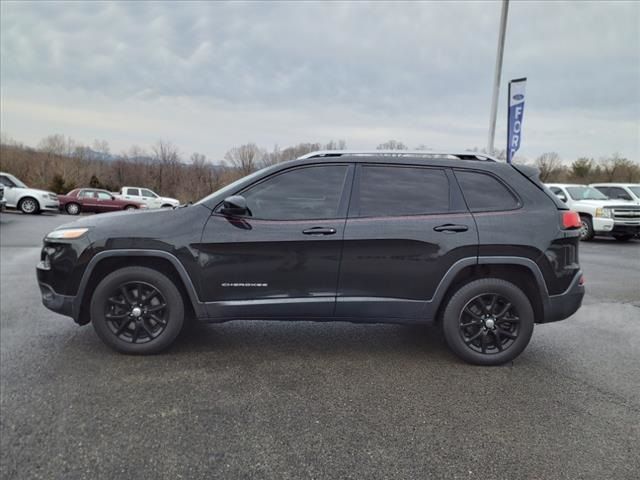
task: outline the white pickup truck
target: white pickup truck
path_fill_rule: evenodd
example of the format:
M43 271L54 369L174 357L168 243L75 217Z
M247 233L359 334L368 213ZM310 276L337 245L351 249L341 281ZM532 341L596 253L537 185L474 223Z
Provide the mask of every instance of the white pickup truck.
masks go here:
M602 193L593 187L585 185L567 184L546 184L549 189L572 210L580 214L582 226L580 233L582 240L590 240L596 235L604 235L611 236L620 241L628 241L640 232L640 207L632 202L610 199Z
M180 204L179 200L168 197L161 197L151 190L146 188L125 186L121 188L120 192L114 192L114 196L119 199L135 201L146 205L148 209L161 208L171 208L179 206Z

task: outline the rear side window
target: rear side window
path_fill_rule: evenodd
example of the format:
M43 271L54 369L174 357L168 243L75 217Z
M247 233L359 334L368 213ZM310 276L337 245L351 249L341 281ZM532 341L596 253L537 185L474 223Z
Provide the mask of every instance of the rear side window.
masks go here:
M467 171L457 170L455 174L463 193L467 204L471 212L513 210L520 206L518 199L499 181L491 175L473 171Z
M436 169L396 166L367 166L362 167L359 184L358 208L355 216L365 217L376 216L393 216L414 215L436 213L444 213L449 211L449 184L447 176L443 170Z
M127 190L127 195L132 196L140 196L139 189L130 188L128 189Z

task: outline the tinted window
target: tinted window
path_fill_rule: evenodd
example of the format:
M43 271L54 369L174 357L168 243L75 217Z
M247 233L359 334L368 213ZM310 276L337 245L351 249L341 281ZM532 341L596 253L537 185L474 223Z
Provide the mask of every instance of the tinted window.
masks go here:
M490 211L509 210L517 208L519 205L518 201L510 191L499 181L491 175L475 172L458 170L455 173L464 195L467 204L471 211Z
M0 176L0 183L8 187L15 187L15 185L11 180L6 177L2 176Z
M609 191L606 195L613 199L617 199L632 200L631 196L622 188L618 187L609 187Z
M243 192L252 216L258 218L283 220L337 218L338 210L348 167L343 165L328 165L315 167L302 168L286 172L271 178Z
M444 170L395 166L362 166L359 185L359 211L358 216L397 216L447 212L449 208L449 182Z
M105 192L97 192L97 195L98 199L103 200L110 200L112 199L111 195Z
M140 196L139 189L138 189L131 188L127 190L127 195L132 196Z

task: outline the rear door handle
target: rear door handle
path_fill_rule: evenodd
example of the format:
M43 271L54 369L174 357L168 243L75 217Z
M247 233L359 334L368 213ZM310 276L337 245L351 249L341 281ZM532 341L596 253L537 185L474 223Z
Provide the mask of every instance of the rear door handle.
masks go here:
M301 232L306 235L332 235L336 233L336 229L332 228L322 227L313 227L302 231L304 232Z
M451 232L453 233L464 232L468 230L468 226L464 225L446 224L434 227L434 231L439 232Z

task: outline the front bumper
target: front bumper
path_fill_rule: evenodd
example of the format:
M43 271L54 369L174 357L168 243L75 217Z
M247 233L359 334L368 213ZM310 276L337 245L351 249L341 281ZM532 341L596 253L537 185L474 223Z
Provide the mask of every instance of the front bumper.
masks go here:
M560 294L549 296L545 308L544 323L554 322L565 319L574 314L580 308L585 292L585 288L583 284L583 275L581 271L578 271L566 291Z
M613 230L615 222L612 218L593 217L592 222L594 231L599 234L609 233Z
M46 201L48 202L41 204L40 208L41 208L42 211L45 211L58 212L60 208L59 202Z
M39 285L41 293L41 297L43 305L50 310L63 315L68 316L73 318L73 308L75 300L75 296L67 296L56 293L50 285L39 281Z
M635 235L640 234L640 223L624 223L616 222L611 233L615 235Z

